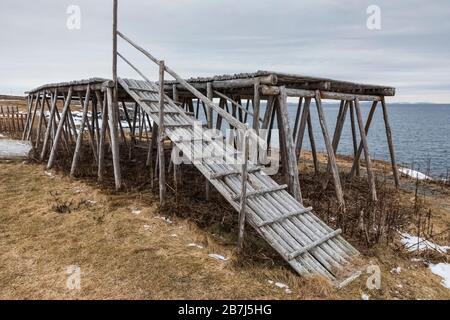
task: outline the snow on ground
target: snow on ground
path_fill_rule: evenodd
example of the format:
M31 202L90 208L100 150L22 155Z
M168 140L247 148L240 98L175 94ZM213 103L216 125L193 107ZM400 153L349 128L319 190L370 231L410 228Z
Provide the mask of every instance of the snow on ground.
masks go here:
M14 140L0 140L0 159L12 160L13 159L26 159L32 149L31 143Z
M398 171L403 174L415 179L422 180L432 180L434 179L418 171L406 168L399 168Z
M440 263L436 264L430 264L429 269L430 267L431 272L443 278L442 283L442 285L449 289L450 289L450 264L444 263Z
M217 254L209 254L208 256L217 260L226 261L230 260L229 259L221 255Z
M406 233L400 233L402 238L401 241L402 243L408 251L425 250L432 249L430 250L435 250L442 253L446 253L450 248L450 246L441 246L425 239L415 236L410 235Z

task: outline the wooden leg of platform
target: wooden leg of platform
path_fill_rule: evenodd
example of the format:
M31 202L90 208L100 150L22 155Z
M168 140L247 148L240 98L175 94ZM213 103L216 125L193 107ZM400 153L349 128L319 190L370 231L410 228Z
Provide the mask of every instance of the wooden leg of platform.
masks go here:
M290 192L296 200L302 203L302 198L300 185L299 180L299 175L296 155L295 154L295 149L293 137L289 122L289 117L287 107L287 96L285 87L280 87L280 94L278 97L278 106L280 119L279 123L281 123L280 136L285 142L285 149L284 156L286 160L287 167L286 168L288 176L288 183Z
M385 124L387 139L389 147L392 169L396 188L399 188L400 185L399 180L396 161L395 151L393 142L391 129L389 121L388 112L385 101L385 97L382 97L381 103L383 111L383 115Z
M99 144L98 153L99 151L98 160L98 181L101 182L103 181L104 167L105 144L105 143L108 120L108 115L107 100L104 96L101 103L103 103L102 110L102 123L101 127Z
M61 119L59 123L55 138L51 151L47 167L48 170L52 168L54 164L55 159L57 152L59 140L61 136L63 129L65 120L67 117L72 96L73 88L71 87L70 86L63 110L61 115Z
M343 209L345 206L345 202L338 170L336 159L330 138L326 121L324 113L321 102L321 96L319 91L316 91L315 99L318 112L319 120L323 135L327 151L328 156L331 166L331 172L333 177L335 188L337 198L340 205Z
M318 174L320 169L319 166L318 158L316 148L315 140L314 136L312 123L311 114L309 113L307 118L308 134L310 141L311 148L314 166L315 172L315 174Z
M122 182L121 179L120 156L119 138L118 129L118 125L117 127L118 122L117 111L118 105L115 98L113 97L114 93L112 88L107 88L108 108L109 120L109 124L112 154L113 158L113 163L115 180L115 184L116 190L120 190Z
M77 139L76 147L74 153L70 174L71 177L74 177L78 166L82 143L84 130L87 119L88 108L89 104L90 88L89 84L87 87L86 95L83 107L83 113L78 136ZM82 97L80 93L80 102L82 101Z
M57 95L58 93L56 88L54 94L52 94L51 110L50 112L49 123L47 127L47 129L45 133L43 145L40 157L41 162L44 158L47 152L48 142L50 138L51 134L51 132L53 129L55 115L56 109Z
M355 116L355 110L353 102L351 102L350 107L351 128L352 133L352 137L354 153L354 161L352 169L350 174L351 178L355 173L359 178L360 174L360 166L358 149L358 145L356 133ZM362 144L361 146L361 152L362 150Z
M373 172L372 165L370 157L370 153L366 135L363 122L358 97L355 100L355 108L357 119L358 124L360 132L361 140L363 146L365 157L366 166L369 186L372 198L373 201L377 201L376 187Z
M299 123L298 126L295 143L296 147L296 157L299 161L300 159L301 153L304 136L305 131L308 119L309 116L310 118L310 108L311 98L307 97L305 100L304 106L302 112L301 118Z

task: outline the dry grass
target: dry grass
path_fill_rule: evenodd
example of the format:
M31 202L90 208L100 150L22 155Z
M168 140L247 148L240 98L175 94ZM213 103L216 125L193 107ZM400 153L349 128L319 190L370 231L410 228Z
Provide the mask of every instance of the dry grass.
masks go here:
M245 251L239 255L235 250L236 215L229 205L214 191L211 202L204 201L204 179L193 169L183 168L183 184L177 197L169 191L169 205L163 213L159 211L156 189L151 192L147 172L141 165L142 159L125 163L125 191L117 193L112 190L113 181L109 178L100 186L95 181L95 173L86 156L80 175L82 180L73 181L65 175L69 162L61 160L51 178L45 174L40 164L26 163L0 163L0 298L17 299L360 299L362 293L368 293L372 298L387 299L450 299L450 291L440 285L440 278L431 274L422 262L411 262L412 257L399 247L397 239L389 245L382 243L368 246L356 232L352 241L362 253L365 263L379 265L382 272L382 289L370 291L365 286L368 275L363 275L344 289L337 291L321 279L304 279L295 274L279 256L252 230L248 229ZM449 198L442 190L439 209L434 220L436 230L443 230L449 222ZM81 266L81 291L71 291L66 288L66 268L71 265ZM412 193L405 191L398 195L406 207L412 203ZM293 291L289 294L267 281L284 282ZM209 258L208 253L217 253L230 258L225 262ZM318 212L325 220L330 213L319 206ZM170 218L174 223L168 223L159 218L161 214ZM399 266L403 269L400 275L389 271ZM201 244L204 248L187 247L191 243ZM132 213L134 207L143 211L138 215ZM311 192L306 201L314 202Z

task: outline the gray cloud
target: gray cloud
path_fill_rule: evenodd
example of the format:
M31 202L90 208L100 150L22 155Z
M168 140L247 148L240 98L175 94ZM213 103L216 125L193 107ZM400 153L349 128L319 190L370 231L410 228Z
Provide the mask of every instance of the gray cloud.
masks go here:
M201 76L226 73L250 72L262 69L283 71L394 86L398 88L398 95L392 101L417 101L450 102L450 43L447 39L450 31L450 2L443 0L426 1L412 0L387 1L333 0L300 1L296 0L217 0L213 1L197 0L121 0L119 28L184 76ZM57 0L2 0L0 4L0 93L19 93L42 84L97 76L111 77L111 0ZM366 7L371 4L380 5L382 17L382 30L372 32L366 28ZM82 13L82 28L78 32L66 29L66 9L70 4L80 5ZM118 48L156 79L156 68L122 42ZM120 76L136 78L136 74L122 62L119 67Z

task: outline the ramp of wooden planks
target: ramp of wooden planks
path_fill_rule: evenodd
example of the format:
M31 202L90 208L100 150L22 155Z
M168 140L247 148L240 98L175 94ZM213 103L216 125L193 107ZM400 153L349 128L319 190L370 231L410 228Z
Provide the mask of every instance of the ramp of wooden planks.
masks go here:
M247 221L298 273L304 276L311 275L321 275L338 285L344 280L354 277L355 273L347 273L352 260L358 255L358 251L353 247L340 235L341 230L334 230L327 225L314 214L311 208L306 208L293 198L286 190L287 186L281 186L250 162L247 186ZM194 128L195 119L165 95L164 116L165 134L183 153L211 183L226 200L239 212L242 180L239 165L227 160L243 157L235 148L221 144L211 139L204 139L202 131ZM119 83L142 108L157 125L159 125L159 85L150 82L127 79L118 79ZM205 156L203 151L208 148L215 150L213 156Z

